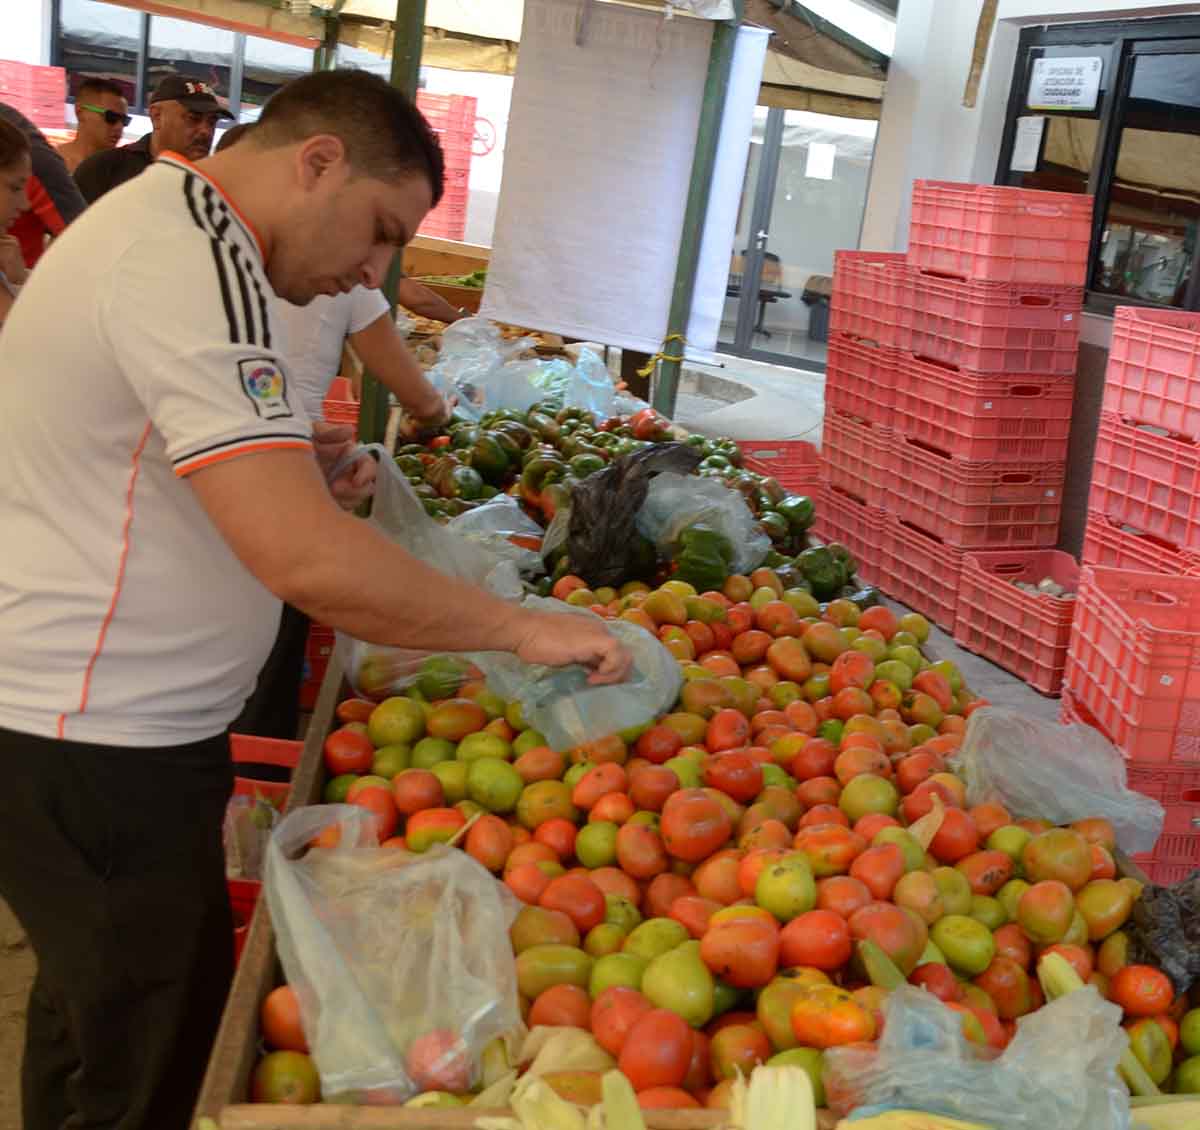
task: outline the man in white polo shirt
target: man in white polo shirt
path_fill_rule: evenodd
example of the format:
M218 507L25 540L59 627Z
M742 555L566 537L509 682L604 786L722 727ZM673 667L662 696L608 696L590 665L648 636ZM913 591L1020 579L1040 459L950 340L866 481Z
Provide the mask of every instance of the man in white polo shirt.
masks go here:
M51 248L13 307L0 338L0 771L0 891L28 933L39 962L28 1014L22 1104L26 1130L78 1125L113 1130L182 1130L188 1123L231 973L231 918L224 885L221 821L232 780L224 731L243 703L275 633L281 597L318 619L369 641L428 650L507 649L534 663L588 663L595 681L618 681L628 672L629 656L598 620L527 613L425 566L335 505L314 457L308 420L295 401L269 313L276 294L295 303L379 281L393 253L407 241L441 192L441 155L430 129L408 101L379 78L350 70L307 75L274 96L249 142L194 166L171 154L91 208Z

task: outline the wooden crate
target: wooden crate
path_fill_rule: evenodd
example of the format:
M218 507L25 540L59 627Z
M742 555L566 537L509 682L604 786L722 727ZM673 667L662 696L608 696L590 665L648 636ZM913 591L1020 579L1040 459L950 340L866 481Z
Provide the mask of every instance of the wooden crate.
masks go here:
M424 275L446 276L465 275L489 266L491 248L428 236L416 235L404 249L402 263L405 274L412 277Z

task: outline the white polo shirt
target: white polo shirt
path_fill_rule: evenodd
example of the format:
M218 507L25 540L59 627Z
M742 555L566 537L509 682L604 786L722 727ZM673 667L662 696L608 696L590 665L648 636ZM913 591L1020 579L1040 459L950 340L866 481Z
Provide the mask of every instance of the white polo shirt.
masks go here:
M280 603L237 559L204 512L185 478L216 462L274 449L311 450L309 421L294 401L269 314L275 300L255 235L215 184L173 154L89 208L42 257L0 334L0 727L104 745L176 745L217 735L239 712L273 643Z
M339 373L343 349L348 335L361 331L389 312L389 305L381 292L360 285L345 293L318 296L303 308L278 298L273 313L273 322L280 334L279 349L287 357L290 386L310 419L321 419L323 412L323 403L331 383Z

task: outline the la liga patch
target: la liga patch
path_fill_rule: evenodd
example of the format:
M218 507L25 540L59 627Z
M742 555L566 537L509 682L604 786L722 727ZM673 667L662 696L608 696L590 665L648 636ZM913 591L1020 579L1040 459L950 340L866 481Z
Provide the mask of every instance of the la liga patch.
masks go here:
M257 415L264 419L275 419L294 415L287 400L286 377L272 358L262 357L244 359L238 362L239 374L242 390L254 407Z

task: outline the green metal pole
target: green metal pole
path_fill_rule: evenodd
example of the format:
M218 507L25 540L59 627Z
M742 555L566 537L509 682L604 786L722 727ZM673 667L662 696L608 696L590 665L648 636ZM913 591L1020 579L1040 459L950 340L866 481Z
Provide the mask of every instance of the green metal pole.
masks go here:
M735 16L731 21L715 22L699 123L689 190L682 227L682 235L668 318L666 340L653 392L653 407L669 418L674 416L686 332L690 316L700 251L736 39L743 12L743 0L734 0Z
M423 42L426 0L397 0L391 70L391 83L413 100L416 95ZM362 442L384 442L389 410L389 391L375 379L370 372L364 372L359 422L359 437ZM402 256L398 252L391 262L383 288L394 319L398 284L402 274Z

